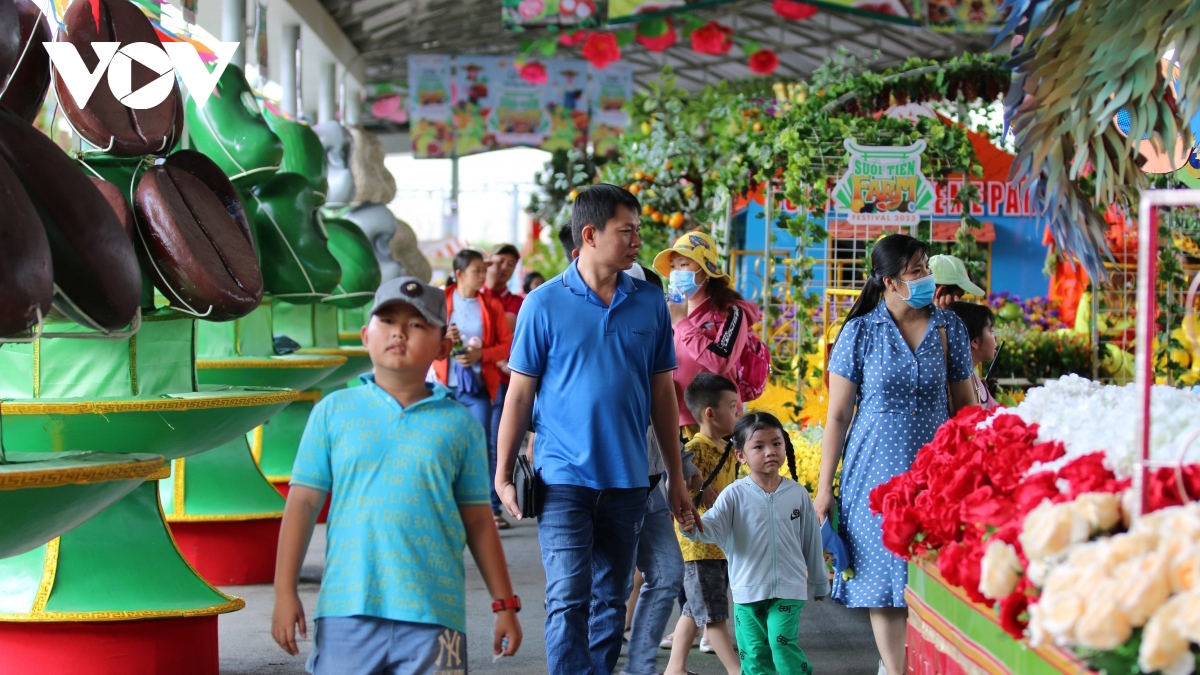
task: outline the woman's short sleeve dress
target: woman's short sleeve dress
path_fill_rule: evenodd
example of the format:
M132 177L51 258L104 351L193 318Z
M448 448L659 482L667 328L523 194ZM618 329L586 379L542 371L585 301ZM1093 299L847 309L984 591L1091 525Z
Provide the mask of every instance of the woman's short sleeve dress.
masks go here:
M907 580L907 564L884 547L882 540L881 517L871 514L869 500L871 489L910 469L919 448L931 441L938 427L948 419L947 382L960 382L970 378L972 366L969 341L964 323L951 312L934 308L927 332L916 349L911 351L882 301L874 310L847 323L835 343L828 370L858 384L857 409L843 458L840 488L839 531L847 546L854 577L847 581L835 577L833 599L848 607L905 607L904 590ZM945 327L948 345L948 358L938 334L938 326Z

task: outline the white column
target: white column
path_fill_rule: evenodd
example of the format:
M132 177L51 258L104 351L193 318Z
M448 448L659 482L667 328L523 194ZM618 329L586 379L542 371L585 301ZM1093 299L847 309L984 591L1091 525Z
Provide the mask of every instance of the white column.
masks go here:
M318 122L334 121L337 106L336 63L330 62L321 65L320 74L318 105Z
M280 49L279 79L283 90L281 105L284 112L292 116L296 116L299 108L298 73L300 25L283 25Z
M246 18L247 4L246 0L222 0L222 19L221 42L240 42L240 46L234 54L230 63L244 70L246 61L246 51L250 46L246 38Z
M346 78L344 94L343 124L347 126L354 126L360 124L360 113L361 109L360 92L358 88L350 83L348 78Z

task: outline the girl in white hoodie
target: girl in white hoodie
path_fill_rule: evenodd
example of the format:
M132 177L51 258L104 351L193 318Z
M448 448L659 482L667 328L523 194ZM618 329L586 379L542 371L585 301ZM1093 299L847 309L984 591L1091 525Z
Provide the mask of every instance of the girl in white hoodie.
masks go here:
M786 433L778 419L768 413L751 413L740 419L733 436L737 460L749 465L750 475L729 485L702 518L703 532L696 531L694 519L686 514L680 529L689 538L720 545L729 560L729 573L735 608L735 627L744 675L808 675L813 673L811 663L797 643L799 615L806 599L824 600L830 593L828 573L824 560L820 527L807 490L794 481L778 474L785 459Z

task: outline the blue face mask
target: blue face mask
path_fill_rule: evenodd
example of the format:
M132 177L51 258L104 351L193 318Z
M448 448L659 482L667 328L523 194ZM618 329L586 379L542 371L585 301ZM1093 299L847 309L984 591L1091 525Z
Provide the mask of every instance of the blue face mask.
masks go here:
M910 294L908 298L905 298L905 302L911 307L917 309L923 308L930 305L934 298L936 286L933 274L927 276L913 281L905 281L904 283L908 286Z
M693 296L700 288L695 279L696 275L696 271L678 270L674 270L670 272L669 281L670 286L687 297Z

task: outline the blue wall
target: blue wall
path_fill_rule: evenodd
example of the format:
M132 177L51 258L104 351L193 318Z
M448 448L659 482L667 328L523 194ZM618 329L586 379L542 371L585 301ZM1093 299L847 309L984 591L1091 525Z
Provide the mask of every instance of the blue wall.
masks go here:
M993 222L996 238L992 246L992 291L998 292L1007 290L1023 297L1047 295L1048 280L1042 273L1047 248L1041 244L1043 228L1035 218L1022 216L980 215L979 219ZM746 208L734 214L732 249L762 252L765 248L765 222L763 206L751 200ZM747 298L759 298L761 282L761 255L745 255L739 258L735 272L738 290ZM777 254L788 255L794 253L795 239L786 230L776 226L772 228L775 238L773 249ZM813 292L821 294L827 282L823 265L819 269L812 285ZM826 245L822 242L805 253L820 260L825 257ZM783 269L777 269L774 278L783 281Z

